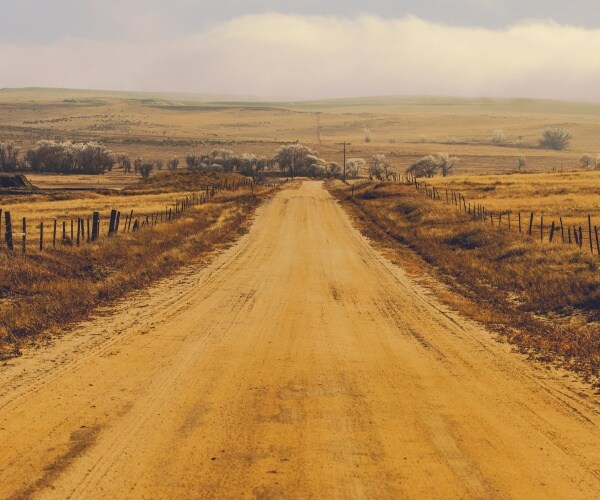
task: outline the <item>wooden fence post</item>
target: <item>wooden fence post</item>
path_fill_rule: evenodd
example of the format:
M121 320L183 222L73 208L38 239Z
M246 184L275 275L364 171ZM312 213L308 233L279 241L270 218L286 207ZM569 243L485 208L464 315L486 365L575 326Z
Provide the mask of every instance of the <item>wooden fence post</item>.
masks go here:
M555 223L553 220L550 231L549 242L552 243L555 229Z
M579 240L580 248L584 247L583 246L582 231L582 227L580 224L579 229Z
M53 224L53 248L57 247L56 246L57 225L57 219L54 219Z
M565 243L565 239L564 228L562 217L560 217L560 224L561 228L562 242Z
M81 236L81 225L82 227L81 221L82 223L81 218L78 218L77 221L77 231L76 242L77 246L80 246Z
M92 229L92 236L91 238L92 242L96 241L99 235L99 212L93 212Z
M589 235L590 251L593 255L593 248L592 231L591 216L592 215L588 214L588 229Z
M22 222L22 253L25 254L26 252L26 234L27 226L26 217L23 217Z
M598 255L600 255L600 242L598 234L598 230L597 226L594 226L595 235L596 239L596 244Z
M529 236L532 236L532 232L533 222L534 215L532 211L530 218L530 221L528 233Z
M108 234L109 237L113 235L115 229L116 215L116 210L112 208L110 215L109 223Z
M543 221L543 214L540 219L540 241L544 242L543 241L543 232L544 228Z
M518 219L519 233L522 233L522 227L521 218L521 214L519 211L518 215Z
M5 239L7 246L10 251L14 251L13 241L13 237L11 217L10 211L5 211Z
M40 231L39 250L41 252L43 252L43 242L44 228L44 224L42 220L40 223Z

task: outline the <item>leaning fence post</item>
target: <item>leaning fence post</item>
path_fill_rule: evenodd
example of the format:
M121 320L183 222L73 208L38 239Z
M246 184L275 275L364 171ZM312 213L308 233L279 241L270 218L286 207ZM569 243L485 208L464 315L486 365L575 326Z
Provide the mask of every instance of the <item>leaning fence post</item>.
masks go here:
M596 239L596 244L598 255L600 255L600 242L598 234L598 230L597 226L594 226L595 235Z
M582 227L580 224L579 229L579 238L580 248L584 247L583 246L582 231Z
M6 211L4 215L5 215L5 239L7 246L10 251L14 251L13 242L13 238L12 227L11 216L10 211Z
M530 221L528 233L529 236L532 236L532 231L534 215L532 211L530 218Z
M551 226L550 233L549 242L552 243L555 229L555 222L553 221Z
M561 228L562 242L565 243L565 239L564 228L562 217L560 217L560 224Z

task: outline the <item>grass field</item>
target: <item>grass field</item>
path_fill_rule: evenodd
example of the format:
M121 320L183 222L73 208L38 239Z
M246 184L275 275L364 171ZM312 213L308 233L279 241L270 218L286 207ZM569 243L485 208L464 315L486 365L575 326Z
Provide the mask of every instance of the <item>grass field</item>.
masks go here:
M349 141L348 157L367 157L383 152L400 172L419 156L443 151L461 157L456 174L501 173L515 171L519 155L527 157L528 171L568 170L578 167L581 154L599 154L600 108L597 104L568 103L553 101L479 99L475 100L389 97L305 102L208 102L206 96L36 89L0 90L0 138L28 147L40 139L98 140L117 152L123 151L136 156L166 159L176 155L182 158L190 151L208 151L215 147L225 147L238 152L248 151L270 156L281 143L298 141L315 148L326 160L342 162L342 141ZM550 126L563 126L572 133L573 139L568 150L561 152L540 150L537 146L543 131ZM492 137L499 129L504 136L503 144L493 144ZM365 129L370 131L371 142L365 143Z
M485 205L488 210L496 212L516 212L543 214L550 219L562 217L565 223L583 223L589 213L600 223L600 171L588 171L584 172L572 171L568 172L500 175L460 175L443 178L439 177L429 179L428 183L442 190L449 189L461 192L468 200Z

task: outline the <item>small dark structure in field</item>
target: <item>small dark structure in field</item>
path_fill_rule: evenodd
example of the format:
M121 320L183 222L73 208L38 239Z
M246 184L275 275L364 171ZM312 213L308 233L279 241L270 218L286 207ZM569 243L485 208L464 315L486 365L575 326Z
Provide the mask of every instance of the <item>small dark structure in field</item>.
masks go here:
M10 189L31 190L36 189L27 178L24 174L0 173L0 189Z

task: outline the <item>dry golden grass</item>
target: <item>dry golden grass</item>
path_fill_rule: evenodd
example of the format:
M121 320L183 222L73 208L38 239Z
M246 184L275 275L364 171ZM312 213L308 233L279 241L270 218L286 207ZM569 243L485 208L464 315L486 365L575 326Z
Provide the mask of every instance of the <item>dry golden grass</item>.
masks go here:
M476 319L495 326L511 341L545 359L560 358L568 366L594 377L598 375L600 367L600 286L598 279L600 259L572 246L543 244L527 236L479 222L441 201L432 201L411 187L392 184L366 184L355 189L355 196L351 200L349 188L337 182L332 190L357 216L363 230L373 239L408 247L434 268L451 287L469 301L451 300L453 304Z
M526 214L533 212L538 216L542 214L549 220L563 218L565 224L587 224L587 215L591 214L596 221L600 223L600 171L568 172L527 174L452 176L444 178L438 177L426 180L427 183L435 186L441 190L449 189L461 192L467 200L482 204L490 211L499 212L511 211L515 214L520 211Z
M385 153L396 168L401 172L415 159L423 155L444 151L460 157L459 173L495 173L515 170L518 156L526 155L530 171L577 168L582 153L600 153L597 138L600 134L600 105L526 100L489 100L373 98L306 102L256 102L220 103L202 102L201 97L169 95L65 90L26 89L0 91L0 140L14 140L26 148L40 139L98 140L117 152L123 151L132 155L166 160L177 154L182 160L189 151L207 151L215 147L271 155L280 143L299 141L316 149L329 161L342 161L342 141L349 141L348 156L368 157L377 153ZM536 148L544 129L551 126L564 126L572 132L573 140L568 150L563 152L546 151ZM496 130L503 130L505 142L499 146L490 140ZM372 142L365 143L365 128L370 130ZM320 123L320 139L317 132L317 111Z
M45 247L49 246L53 239L53 224L56 219L60 239L62 235L62 223L66 222L69 239L71 221L75 221L75 228L79 217L86 220L91 218L94 211L100 212L103 230L107 230L107 221L112 209L120 211L123 223L126 216L133 212L135 218L158 213L163 213L170 208L174 211L176 202L192 194L203 193L207 185L240 182L241 176L234 174L215 174L205 175L185 170L173 173L163 172L145 181L139 181L122 190L75 191L53 190L31 195L13 195L0 198L0 208L3 212L10 211L14 232L21 231L22 219L26 217L29 244L34 247L38 244L40 223L44 221L44 235ZM0 240L0 249L4 245L3 236ZM0 226L4 227L5 220L1 220Z
M9 356L18 353L20 344L44 332L48 333L53 328L82 318L98 306L122 296L130 290L142 287L183 265L203 259L213 250L232 241L243 232L247 222L263 196L269 193L269 188L254 188L255 196L247 188L234 191L224 191L208 202L194 207L174 222L162 224L134 233L121 234L112 238L102 237L98 242L81 246L59 245L56 250L49 250L41 254L35 250L23 256L18 252L0 251L0 355ZM161 196L173 197L176 193L170 192L163 195L130 196L139 203L146 202L146 208L152 207ZM81 209L82 199L68 200L76 211ZM99 207L97 198L92 198L87 209ZM45 202L38 202L32 206L37 210Z

